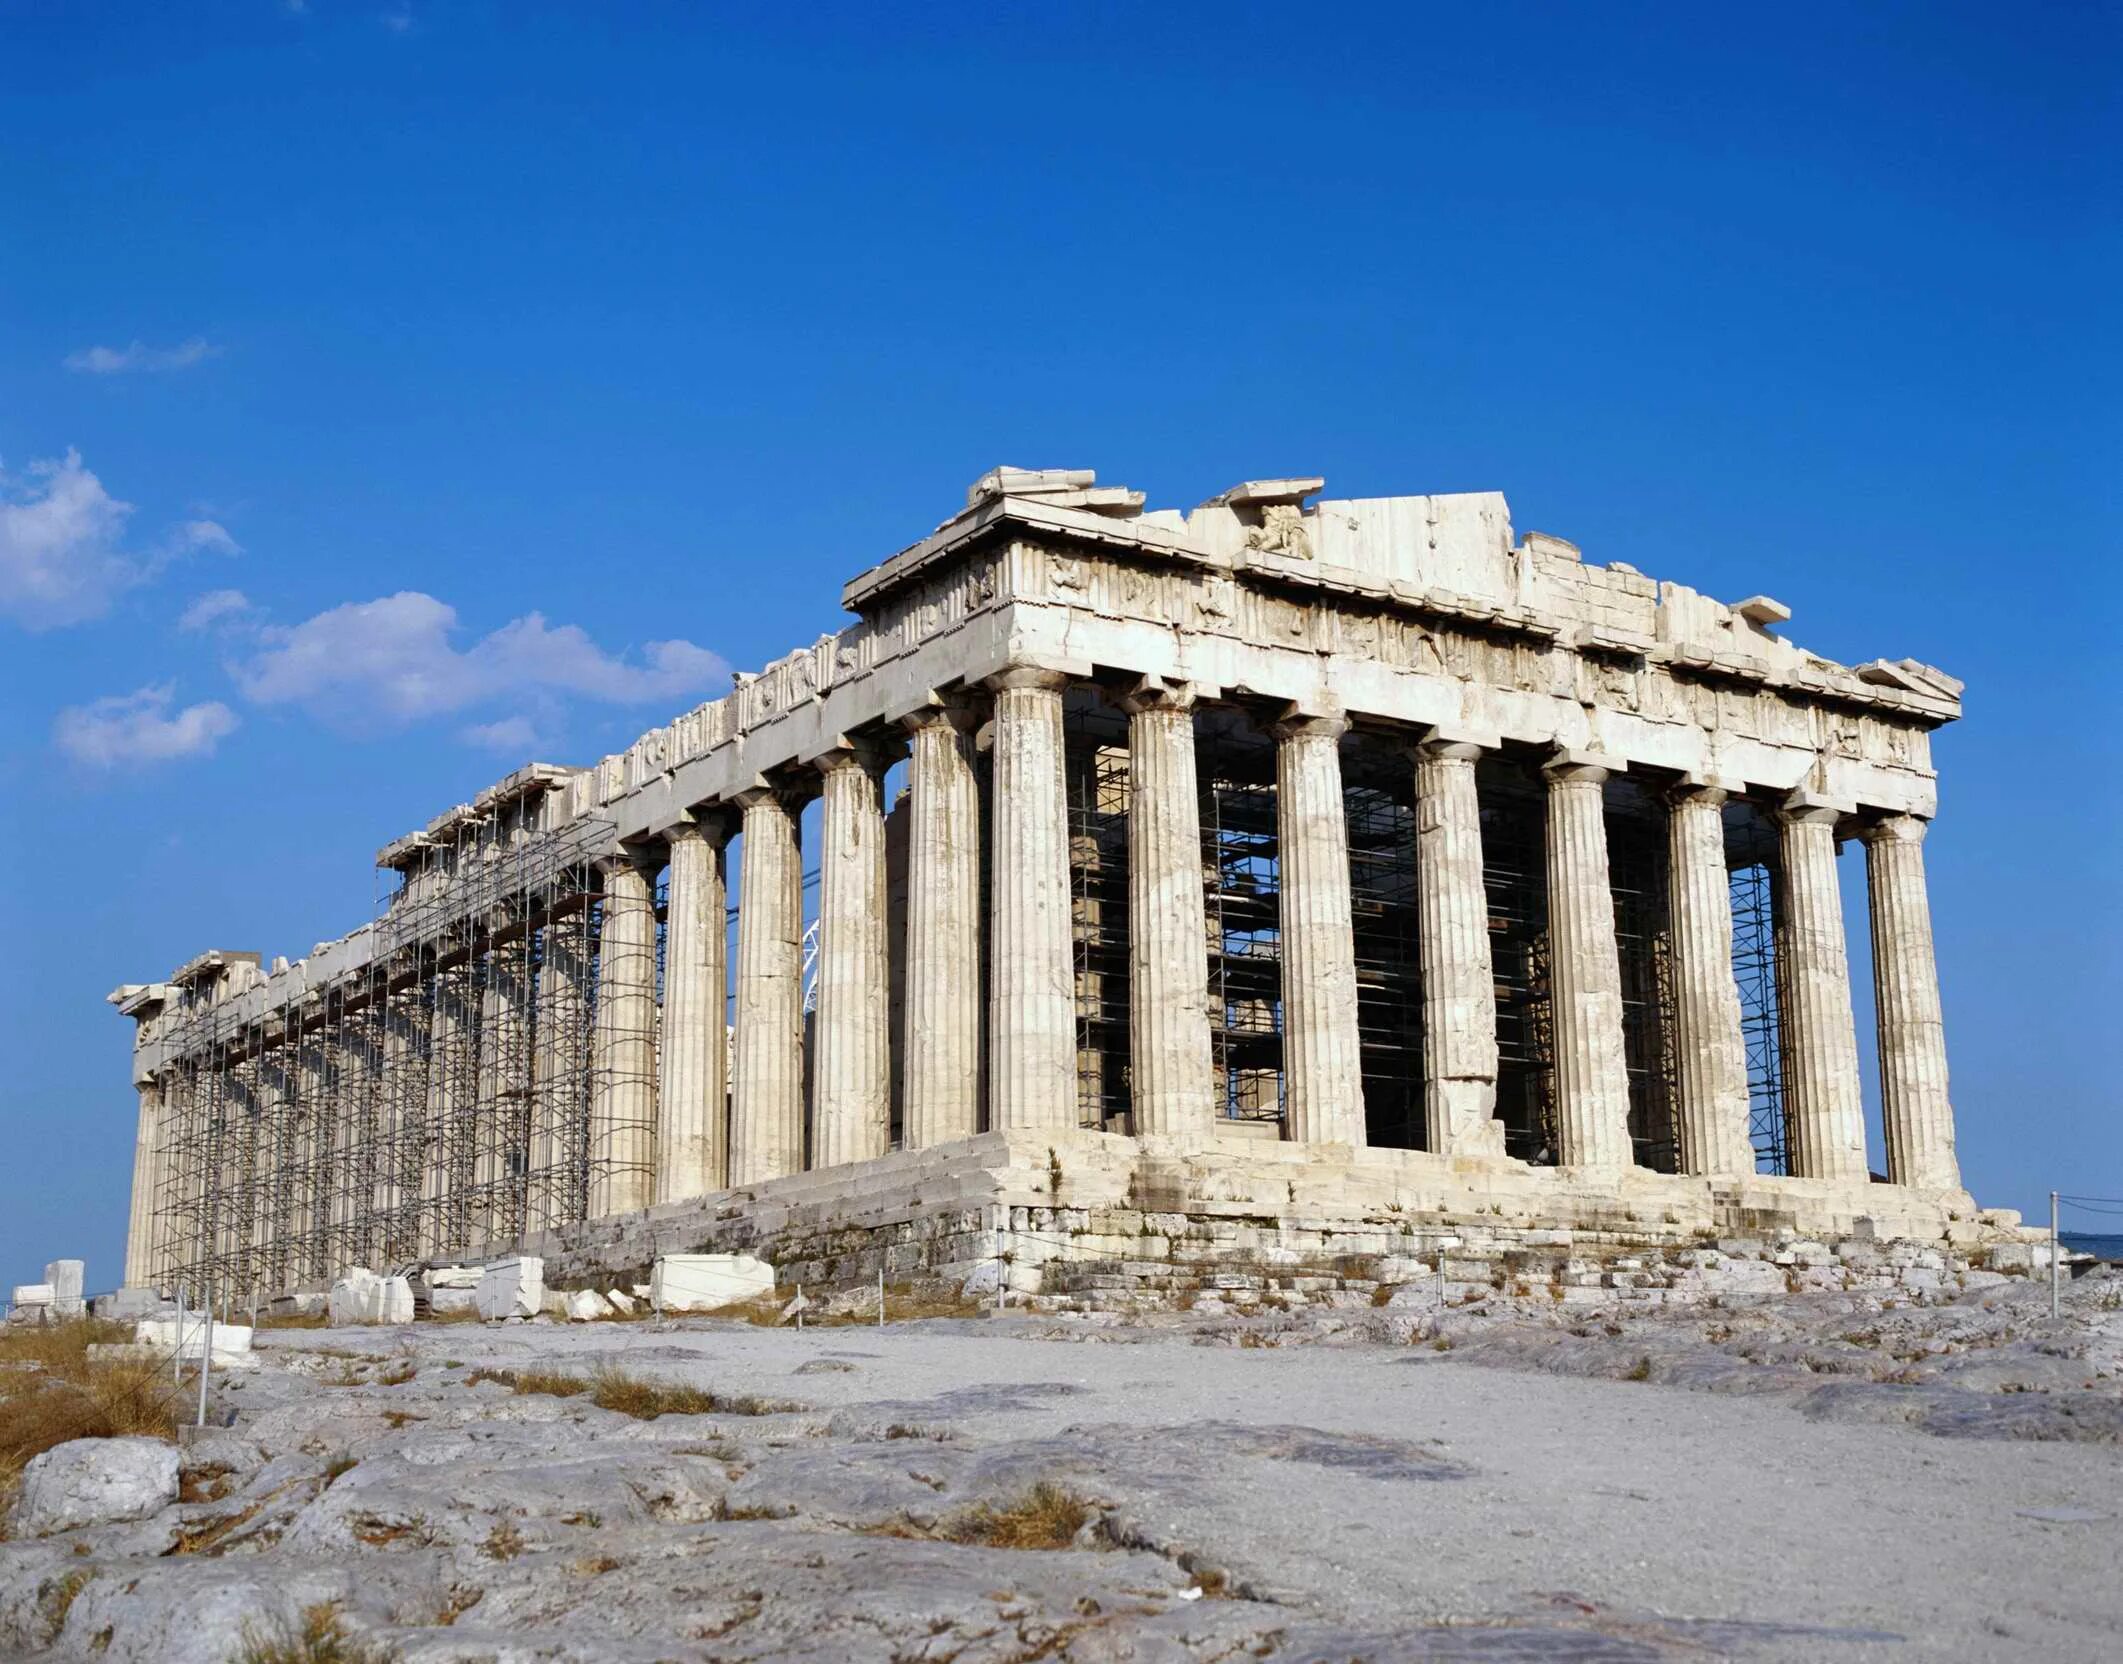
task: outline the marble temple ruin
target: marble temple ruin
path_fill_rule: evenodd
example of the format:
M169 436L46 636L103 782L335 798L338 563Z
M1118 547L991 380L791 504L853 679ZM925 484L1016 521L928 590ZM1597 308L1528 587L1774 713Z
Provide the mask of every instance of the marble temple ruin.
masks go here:
M1075 1241L1372 1250L1417 1228L1678 1238L1768 1221L1799 1231L1972 1242L1987 1225L1958 1176L1922 843L1936 800L1929 733L1959 715L1960 682L1912 659L1835 665L1785 639L1786 607L1761 594L1730 605L1512 525L1498 493L1321 501L1319 478L1251 480L1184 514L1078 471L996 469L939 529L845 585L850 622L588 768L531 764L379 851L397 887L379 918L291 963L217 950L109 997L134 1021L139 1120L126 1283L260 1298L324 1285L347 1269L528 1252L625 1262L703 1244L944 1270L1000 1255L1023 1287ZM1868 1148L1838 859L1861 845L1869 902L1884 1148Z

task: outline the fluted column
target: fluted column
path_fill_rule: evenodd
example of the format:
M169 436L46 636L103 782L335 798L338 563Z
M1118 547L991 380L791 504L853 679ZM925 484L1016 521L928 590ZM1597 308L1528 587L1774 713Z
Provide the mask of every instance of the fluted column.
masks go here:
M803 1170L802 877L796 799L779 789L762 786L737 795L743 813L736 995L736 1030L731 1102L729 1185L741 1187Z
M1064 775L1063 693L1068 678L1042 670L1018 669L992 679L995 696L992 799L993 833L989 1033L990 1125L997 1128L1052 1128L1078 1125L1076 1036L1067 805Z
M472 999L468 969L461 965L436 972L429 1018L429 1054L422 1150L422 1177L414 1251L424 1256L459 1246L457 1224L464 1199L458 1192L458 1173L470 1171L475 1129L464 1113L476 1088L477 1011Z
M656 1090L656 925L654 905L654 865L630 854L600 862L604 883L604 903L599 937L590 1108L589 1216L593 1219L646 1208L654 1198L657 1155Z
M1341 718L1291 715L1271 729L1277 742L1277 787L1286 1114L1285 1137L1294 1141L1362 1146L1366 1143L1346 815L1338 744L1348 725Z
M1618 1169L1631 1163L1620 971L1604 818L1604 785L1615 764L1594 754L1561 750L1547 766L1547 879L1559 1161L1565 1165Z
M980 947L980 802L971 735L972 712L962 702L925 707L905 720L913 738L908 778L910 819L902 1050L904 1145L913 1149L973 1136L979 1131Z
M1418 949L1421 975L1426 1148L1447 1155L1503 1155L1504 1125L1495 1116L1499 1055L1476 768L1483 745L1435 735L1416 749L1415 772L1417 847Z
M477 1054L477 1138L474 1180L476 1201L469 1220L468 1245L513 1239L522 1228L524 1211L515 1155L527 1160L531 1082L531 992L526 939L520 936L491 945L486 955Z
M727 1183L726 897L723 850L730 832L729 818L710 810L676 824L668 830L669 871L663 1005L659 1037L660 1090L656 1201L668 1202L720 1191Z
M824 1168L884 1155L889 1144L890 1078L886 871L882 779L887 757L869 745L836 748L817 760L822 779L820 923L812 1080L815 1106L812 1165Z
M535 996L537 1041L533 1061L533 1103L526 1230L535 1234L583 1218L587 1202L577 1158L586 1149L591 1045L591 979L587 899L571 896L542 929Z
M155 1080L139 1082L135 1157L123 1280L125 1287L146 1287L153 1281L156 1261L153 1237L157 1215L156 1199L159 1177L158 1147L160 1134L161 1088Z
M1811 1179L1864 1181L1868 1176L1862 1102L1844 926L1837 878L1835 832L1839 810L1806 794L1795 792L1779 815L1781 872L1776 923L1786 1125L1792 1174Z
M1957 1190L1961 1187L1949 1090L1942 1014L1922 844L1928 822L1913 816L1891 814L1865 829L1882 1100L1888 1175L1892 1182L1923 1189Z
M1756 1168L1749 1133L1749 1084L1739 996L1734 974L1730 875L1726 861L1723 813L1725 790L1688 782L1669 792L1669 901L1674 999L1673 1008L1680 1172L1718 1176L1751 1174Z
M1192 688L1145 681L1121 705L1129 714L1129 971L1132 1128L1136 1135L1205 1135L1213 1129L1215 1102L1207 991L1207 943Z

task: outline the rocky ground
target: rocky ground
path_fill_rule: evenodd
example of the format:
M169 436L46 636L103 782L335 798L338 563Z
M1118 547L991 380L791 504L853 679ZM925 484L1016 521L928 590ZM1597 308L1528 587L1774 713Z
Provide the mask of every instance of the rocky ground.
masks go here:
M2123 1517L2123 1277L2098 1273L2075 1282L2055 1323L2042 1285L2014 1281L1924 1298L1833 1290L1681 1304L1564 1302L1548 1289L1439 1296L1428 1286L1286 1310L992 1316L794 1330L715 1319L261 1332L261 1366L216 1386L216 1426L168 1461L151 1443L64 1446L29 1474L0 1554L0 1653L215 1664L231 1659L904 1661L1397 1660L2112 1659L2123 1655L2123 1596L2113 1576Z

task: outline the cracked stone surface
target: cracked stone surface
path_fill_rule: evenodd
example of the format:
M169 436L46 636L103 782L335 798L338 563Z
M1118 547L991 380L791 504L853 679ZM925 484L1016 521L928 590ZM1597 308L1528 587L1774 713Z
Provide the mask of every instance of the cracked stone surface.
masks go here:
M2111 1574L2123 1476L2114 1411L2123 1361L2123 1283L2083 1279L2054 1325L2042 1290L2015 1283L1924 1305L1828 1292L1707 1308L1581 1309L1503 1293L1442 1308L1405 1289L1381 1306L1272 1313L992 1318L794 1331L714 1320L260 1332L261 1368L216 1390L231 1423L185 1445L183 1499L145 1517L0 1544L0 1654L223 1664L255 1632L332 1601L350 1630L400 1660L1075 1661L1527 1660L1617 1664L1689 1659L2086 1659L2123 1653L2123 1603ZM478 1370L590 1371L598 1367L792 1407L636 1420L577 1397L518 1392ZM1070 1547L1021 1551L945 1540L966 1510L1006 1504L1040 1482L1064 1488L1090 1508Z

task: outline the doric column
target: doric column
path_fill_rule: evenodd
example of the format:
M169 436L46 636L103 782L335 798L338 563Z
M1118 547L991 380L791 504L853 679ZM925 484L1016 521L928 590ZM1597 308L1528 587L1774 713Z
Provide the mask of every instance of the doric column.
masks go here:
M1285 1137L1294 1141L1362 1146L1366 1143L1347 829L1338 743L1348 724L1342 718L1291 714L1271 729L1277 743L1277 787L1286 1114Z
M1064 775L1063 674L1019 668L996 676L992 763L993 879L989 1025L991 1127L1053 1128L1078 1125L1074 975L1066 792Z
M726 900L724 849L732 827L728 816L709 810L677 823L668 830L669 865L663 1008L659 1034L660 1092L656 1201L663 1203L708 1194L726 1188L728 1130L726 1000Z
M825 1167L872 1159L887 1152L890 1127L890 1067L886 873L882 775L888 758L872 745L858 743L836 748L817 760L823 783L820 868L820 919L812 1079L814 1098L812 1166Z
M477 1009L473 1002L468 967L459 964L435 973L429 1023L429 1053L422 1158L423 1179L419 1197L415 1252L424 1256L459 1247L457 1222L464 1199L458 1192L458 1176L471 1170L473 1128L465 1113L476 1090Z
M1868 1178L1863 1112L1843 917L1837 878L1835 832L1839 809L1806 793L1794 793L1779 814L1781 876L1776 922L1786 1125L1791 1172L1798 1177L1862 1182Z
M799 1172L803 1166L802 874L796 797L765 785L738 794L742 823L735 1037L728 1178L731 1186L743 1186Z
M657 1156L656 1089L656 924L654 902L654 865L629 853L599 863L605 889L598 952L590 1108L588 1215L593 1219L646 1208L654 1197Z
M1495 1114L1499 1055L1476 768L1484 745L1436 734L1418 746L1415 755L1416 868L1427 1149L1447 1155L1503 1155L1505 1130Z
M1928 822L1910 815L1891 815L1870 824L1865 830L1882 1101L1889 1178L1894 1183L1932 1190L1960 1190L1939 989L1922 844Z
M537 1005L526 1231L537 1233L582 1219L586 1208L583 1170L576 1159L587 1148L588 1082L591 1051L591 978L587 898L567 896L541 931L535 997Z
M918 1148L972 1136L979 1131L980 949L980 801L971 734L972 712L962 701L925 707L905 720L913 738L908 780L910 820L902 1050L905 1147Z
M1739 997L1733 966L1733 921L1723 822L1724 789L1686 781L1669 792L1669 894L1680 1172L1719 1176L1752 1174L1755 1164L1749 1133L1749 1085Z
M477 1056L477 1151L474 1175L476 1203L469 1222L469 1245L512 1240L523 1227L520 1169L512 1156L527 1160L530 1093L531 995L527 940L519 935L490 945L486 955Z
M123 1278L124 1287L136 1288L149 1286L154 1280L156 1263L154 1237L157 1214L158 1150L160 1131L161 1087L152 1079L139 1082L135 1159Z
M1560 749L1547 765L1546 862L1559 1162L1568 1165L1617 1169L1631 1163L1620 971L1604 820L1604 784L1618 764L1598 754Z
M1129 975L1132 1120L1135 1135L1206 1134L1214 1128L1215 1098L1207 994L1207 943L1192 688L1147 679L1120 703L1129 716Z
M294 1249L290 1263L291 1280L298 1282L329 1277L334 1269L324 1263L330 1238L331 1156L335 1138L344 1132L343 1107L336 1099L329 1026L324 1023L296 1039L294 1056L295 1096L301 1127L296 1219L293 1227Z

